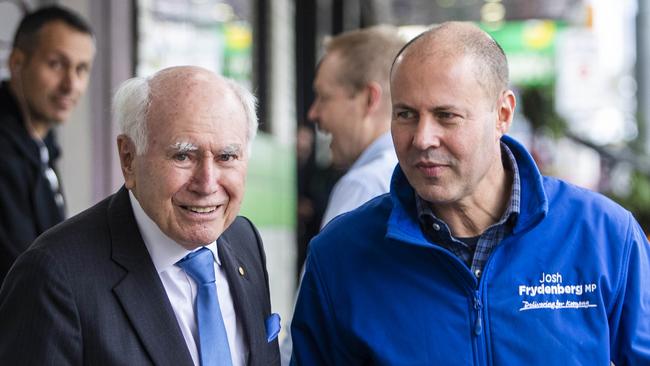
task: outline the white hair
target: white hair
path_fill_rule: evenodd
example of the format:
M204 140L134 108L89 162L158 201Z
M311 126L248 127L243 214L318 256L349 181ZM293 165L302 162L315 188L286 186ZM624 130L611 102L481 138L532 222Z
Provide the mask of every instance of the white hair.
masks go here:
M146 119L151 102L150 82L154 76L148 77L136 77L129 79L122 83L115 93L113 99L113 115L120 127L121 134L128 136L134 143L137 155L141 155L147 151L147 135L148 131L147 126ZM234 80L227 78L223 78L228 86L233 92L242 105L247 121L247 151L250 156L252 146L252 142L256 135L258 127L258 120L256 112L256 106L257 100L253 94Z
M258 126L258 117L256 112L257 100L255 96L243 86L234 80L228 78L224 78L227 84L241 103L245 113L248 125L247 146L248 153L250 157L252 146L252 142L257 134Z
M149 82L150 78L138 77L134 77L123 82L115 93L113 99L113 114L120 127L120 132L130 138L134 143L136 150L136 154L140 155L147 151L147 131L146 118L151 100Z

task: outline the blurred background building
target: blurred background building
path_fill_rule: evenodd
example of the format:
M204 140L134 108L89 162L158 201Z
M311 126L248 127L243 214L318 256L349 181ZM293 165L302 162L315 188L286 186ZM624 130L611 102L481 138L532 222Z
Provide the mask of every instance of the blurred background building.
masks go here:
M650 128L650 4L644 0L562 0L544 1L508 0L68 0L54 1L0 0L0 76L7 77L6 63L13 33L22 13L37 6L56 3L73 8L85 16L95 28L98 50L88 92L70 122L58 131L64 153L60 167L70 214L78 213L116 190L122 183L114 142L117 129L110 116L110 96L121 81L134 75L148 75L163 67L182 64L201 65L243 82L259 97L260 133L255 143L242 213L257 223L266 244L274 310L290 318L297 276L309 239L317 232L331 186L341 173L329 168L329 139L315 130L305 116L313 99L312 80L324 37L348 30L383 23L398 25L405 36L412 37L432 25L448 20L476 21L500 43L509 57L512 85L518 96L518 113L511 133L528 146L544 173L560 177L614 198L634 213L646 231L650 234Z

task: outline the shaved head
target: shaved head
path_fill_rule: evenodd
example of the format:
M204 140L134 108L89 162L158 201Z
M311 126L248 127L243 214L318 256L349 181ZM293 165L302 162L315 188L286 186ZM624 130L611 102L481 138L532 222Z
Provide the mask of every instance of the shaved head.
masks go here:
M489 97L497 98L500 93L508 87L509 80L507 59L503 50L486 32L469 22L446 22L419 35L404 46L395 59L391 72L402 63L406 59L412 58L416 60L423 61L431 58L435 59L446 60L450 59L459 60L464 57L469 57L472 62L475 76L477 81Z

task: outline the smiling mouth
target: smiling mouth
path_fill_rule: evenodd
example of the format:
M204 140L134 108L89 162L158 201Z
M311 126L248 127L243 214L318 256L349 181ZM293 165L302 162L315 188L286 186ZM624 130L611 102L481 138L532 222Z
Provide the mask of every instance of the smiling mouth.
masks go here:
M55 96L54 101L59 107L66 108L70 108L74 106L75 105L75 101L71 98L67 97L56 97Z
M220 206L185 206L181 205L180 207L188 211L201 214L211 213L215 211Z

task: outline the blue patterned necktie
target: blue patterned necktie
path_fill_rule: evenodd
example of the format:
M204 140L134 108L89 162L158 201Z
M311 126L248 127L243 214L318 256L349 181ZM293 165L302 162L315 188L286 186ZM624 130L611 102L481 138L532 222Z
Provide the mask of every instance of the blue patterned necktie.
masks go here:
M202 366L210 366L214 365L225 366L232 366L230 351L226 332L219 305L215 280L214 265L214 258L212 252L204 247L189 254L176 263L197 283L197 294L194 307L198 326L200 362Z

